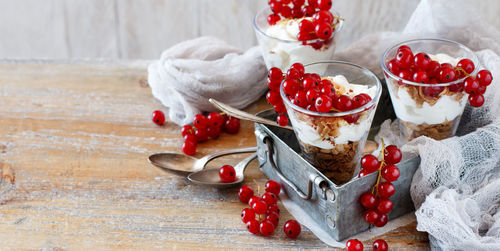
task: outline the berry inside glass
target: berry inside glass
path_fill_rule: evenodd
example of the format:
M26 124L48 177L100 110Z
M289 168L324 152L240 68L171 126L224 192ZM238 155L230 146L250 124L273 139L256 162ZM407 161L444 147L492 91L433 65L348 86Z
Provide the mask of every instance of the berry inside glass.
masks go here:
M297 78L287 75L281 85L280 93L288 115L301 148L303 157L307 160L328 178L338 185L344 184L353 178L357 173L357 164L365 144L381 93L381 85L377 77L367 69L350 63L338 61L327 61L305 65L305 72ZM315 69L321 69L321 72L315 72ZM312 84L310 78L316 79Z
M473 106L480 106L484 100L483 94L486 89L486 85L479 84L476 78L479 68L478 60L475 54L468 48L458 43L452 41L439 39L418 39L404 42L389 48L384 54L381 62L393 106L396 114L400 121L401 135L406 141L423 135L439 140L453 136L455 133L467 101Z
M331 10L331 5L319 6L310 6L310 3L306 1L292 1L288 4L284 4L280 1L271 0L269 6L258 12L254 20L254 27L259 44L266 64L268 68L276 67L286 71L293 63L299 62L306 64L331 59L335 49L335 42L336 34L342 29L343 21L335 11Z

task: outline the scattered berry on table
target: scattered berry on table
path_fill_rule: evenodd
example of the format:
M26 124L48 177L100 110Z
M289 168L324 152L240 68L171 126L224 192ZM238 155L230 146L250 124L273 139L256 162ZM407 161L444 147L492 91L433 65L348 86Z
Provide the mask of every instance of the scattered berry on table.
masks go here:
M165 116L163 112L159 110L155 110L152 114L152 120L156 125L160 126L164 124L165 122Z

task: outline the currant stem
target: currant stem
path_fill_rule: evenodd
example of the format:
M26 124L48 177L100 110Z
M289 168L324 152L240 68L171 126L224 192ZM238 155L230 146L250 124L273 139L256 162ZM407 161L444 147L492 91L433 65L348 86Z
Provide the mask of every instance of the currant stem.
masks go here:
M473 77L473 76L469 74L461 67L455 67L454 69L465 74L467 77Z
M372 189L372 195L375 191L376 192L375 195L378 196L379 194L378 187L380 183L382 171L381 171L384 165L385 165L384 156L385 148L385 144L383 138L381 139L382 147L382 148L379 154L379 158L381 158L381 162L378 171L377 181L375 185Z

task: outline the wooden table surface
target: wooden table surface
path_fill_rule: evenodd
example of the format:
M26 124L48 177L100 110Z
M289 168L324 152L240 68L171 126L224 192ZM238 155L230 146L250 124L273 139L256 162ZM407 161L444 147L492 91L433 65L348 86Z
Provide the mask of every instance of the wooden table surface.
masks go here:
M237 200L237 189L219 190L190 184L185 178L157 170L146 161L149 154L165 151L180 151L182 140L178 126L170 123L158 128L150 120L151 111L164 108L152 95L146 81L145 63L62 63L2 62L0 66L0 160L5 173L9 168L15 176L13 189L0 193L0 250L91 250L130 249L138 250L169 249L187 250L212 248L217 249L330 249L305 228L297 240L288 240L282 231L283 223L291 217L281 205L282 212L278 229L271 238L250 235L240 220L240 212L246 206ZM382 238L387 239L391 250L428 250L427 234L418 232L414 222L373 239ZM255 145L252 123L242 122L241 131L236 135L223 135L218 139L198 145L197 157L217 150ZM254 160L246 172L246 183L253 187L262 186L266 180ZM225 157L210 164L214 168L222 164L235 164L243 155ZM263 99L247 108L248 112L256 112L268 107Z

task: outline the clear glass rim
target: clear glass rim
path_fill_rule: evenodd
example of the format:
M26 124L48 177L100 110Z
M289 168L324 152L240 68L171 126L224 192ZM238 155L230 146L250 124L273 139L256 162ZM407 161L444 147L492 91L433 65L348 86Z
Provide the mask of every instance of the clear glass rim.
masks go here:
M276 40L285 43L298 43L302 44L304 42L313 42L318 41L321 39L305 40L306 41L285 40L277 38L272 37L266 34L265 31L261 30L257 24L257 16L258 16L267 10L269 10L269 7L266 7L258 11L253 20L253 25L255 30L264 36L270 39ZM335 31L332 34L330 38L330 39L334 38L337 33L342 29L344 20L340 19L338 25L337 23ZM337 16L340 16L338 12L331 8L330 12Z
M474 71L470 75L476 74L479 70L479 60L477 56L474 52L464 45L454 41L445 39L435 38L425 38L421 39L414 39L401 42L385 50L385 51L382 57L381 64L384 73L401 82L408 85L429 87L430 86L441 86L445 87L463 82L467 76L456 80L452 82L433 84L419 83L403 79L397 76L390 72L386 65L386 59L388 55L391 51L396 50L402 45L415 42L423 42L427 41L436 42L440 42L449 44L454 45L466 51L471 53L473 56L472 60L475 66Z
M338 117L343 116L350 115L361 112L377 104L382 92L382 86L377 76L372 72L366 68L349 62L333 60L328 60L326 61L321 61L308 64L304 65L305 69L309 66L321 64L339 64L351 66L357 68L368 75L368 76L373 77L376 81L377 92L374 98L369 102L363 106L349 111L343 112L336 112L324 113L307 110L307 109L297 106L290 101L286 96L283 89L283 80L280 86L280 94L284 102L295 110L299 111L306 114L314 116L333 117Z

